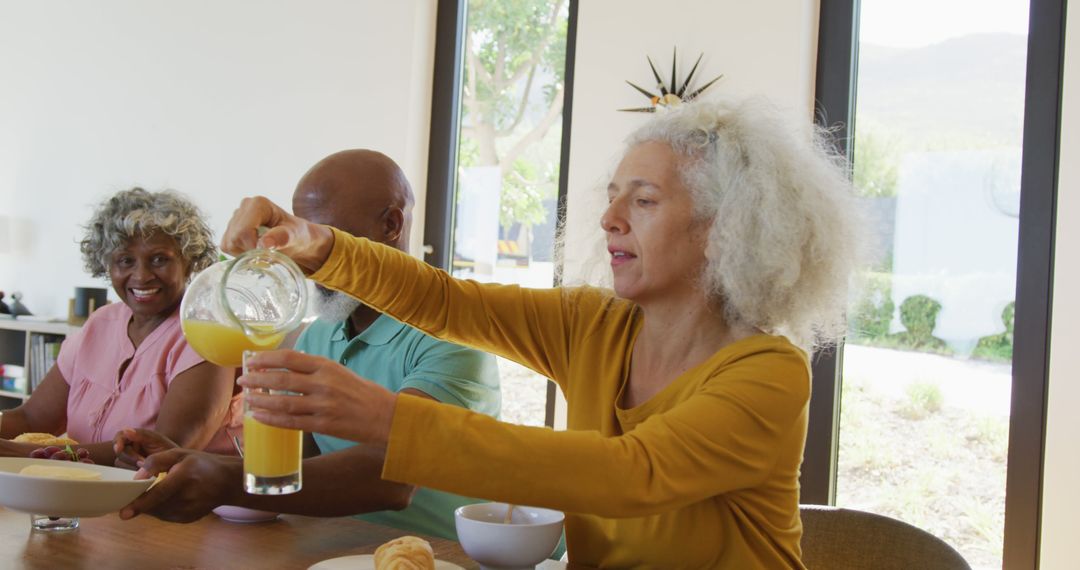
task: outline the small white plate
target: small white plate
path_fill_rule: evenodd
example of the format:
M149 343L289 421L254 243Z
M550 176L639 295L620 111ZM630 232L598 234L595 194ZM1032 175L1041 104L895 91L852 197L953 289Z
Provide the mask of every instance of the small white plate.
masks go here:
M250 523L274 521L279 517L278 513L257 510L234 506L220 506L213 509L214 513L224 520L236 523Z
M374 555L364 554L366 555L353 555L340 557L322 561L310 566L308 570L375 570ZM465 570L461 567L452 563L436 559L434 565L435 570Z

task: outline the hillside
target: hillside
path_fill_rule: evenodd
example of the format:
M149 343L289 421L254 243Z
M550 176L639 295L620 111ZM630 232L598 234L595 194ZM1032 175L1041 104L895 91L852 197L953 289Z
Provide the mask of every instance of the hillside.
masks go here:
M892 135L901 137L904 145L910 148L994 147L1019 145L1022 127L1027 40L1025 36L1012 34L979 34L966 36L915 49L902 49L862 44L860 48L860 66L857 95L857 120L879 132L882 126Z

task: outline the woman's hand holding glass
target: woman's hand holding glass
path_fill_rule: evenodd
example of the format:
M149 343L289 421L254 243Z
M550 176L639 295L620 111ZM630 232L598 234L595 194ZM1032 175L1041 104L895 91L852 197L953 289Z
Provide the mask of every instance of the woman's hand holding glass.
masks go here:
M359 377L347 368L329 359L288 350L262 351L249 358L249 368L259 368L241 377L237 382L247 388L260 388L293 392L299 395L278 395L247 393L245 397L257 420L268 425L324 434L361 443L385 444L389 436L397 395L381 386Z
M255 247L273 248L293 259L308 275L317 271L329 256L333 248L334 237L330 227L312 223L289 213L264 196L244 198L230 220L222 239L221 249L227 253L238 255Z

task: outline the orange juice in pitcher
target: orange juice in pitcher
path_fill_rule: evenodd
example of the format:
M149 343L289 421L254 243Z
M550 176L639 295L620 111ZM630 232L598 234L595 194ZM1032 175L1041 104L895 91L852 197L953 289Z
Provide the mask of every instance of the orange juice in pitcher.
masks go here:
M194 350L209 361L223 367L241 367L243 352L247 350L271 350L278 347L284 338L286 333L269 331L260 333L260 324L250 324L248 333L239 327L202 320L181 320L182 329L187 340ZM266 325L261 325L265 331Z

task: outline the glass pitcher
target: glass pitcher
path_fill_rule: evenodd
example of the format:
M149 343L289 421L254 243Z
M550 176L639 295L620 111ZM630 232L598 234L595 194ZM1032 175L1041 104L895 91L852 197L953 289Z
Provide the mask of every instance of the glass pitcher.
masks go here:
M297 265L285 255L270 249L253 249L233 259L221 261L200 272L188 287L181 303L180 313L183 332L192 348L209 361L225 367L241 367L244 350L273 350L301 323L306 311L308 290L304 275Z

